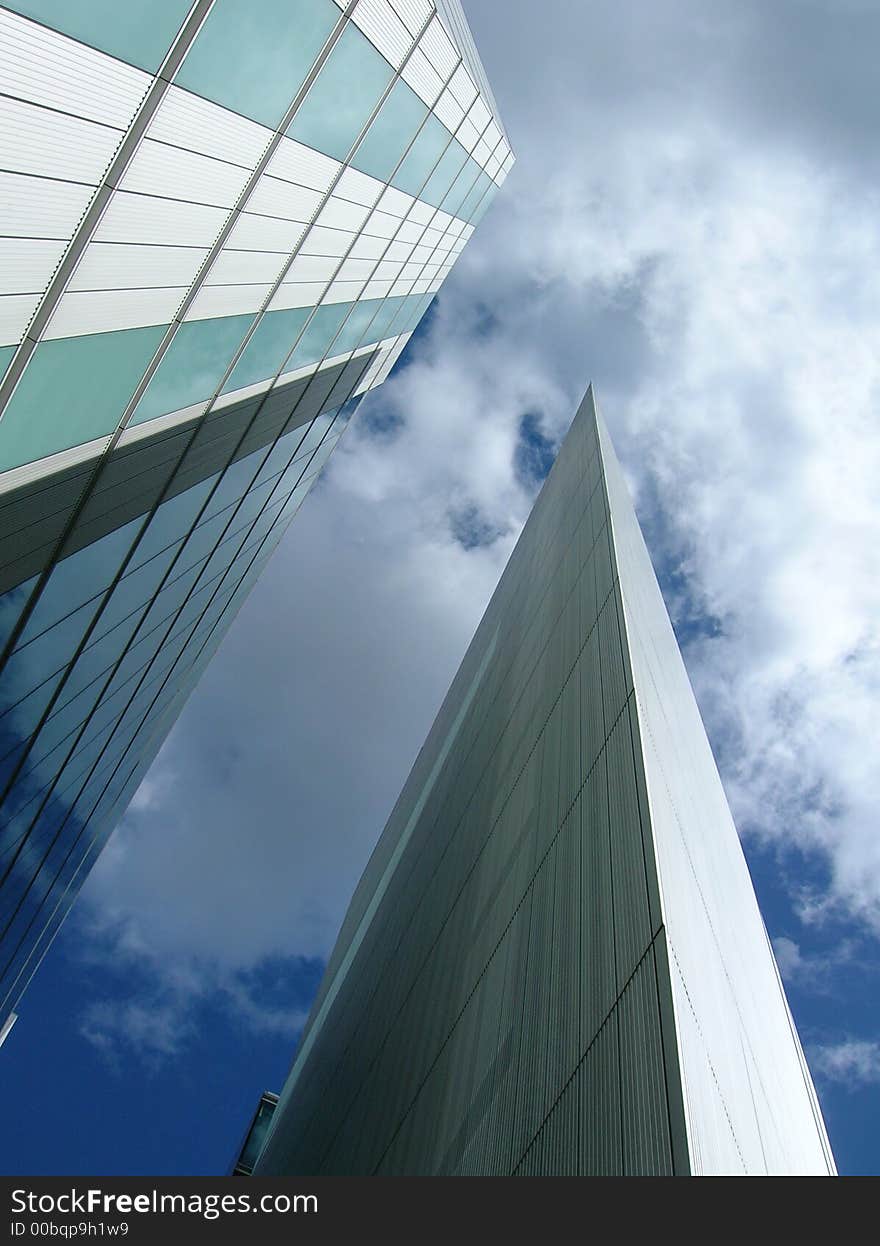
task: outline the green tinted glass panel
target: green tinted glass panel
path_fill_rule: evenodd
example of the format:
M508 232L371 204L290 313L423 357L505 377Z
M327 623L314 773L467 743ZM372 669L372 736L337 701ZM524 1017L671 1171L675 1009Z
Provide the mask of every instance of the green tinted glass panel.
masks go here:
M460 216L464 203L478 187L481 177L485 177L476 162L468 157L441 203L443 210L453 215Z
M0 423L0 470L5 470L113 432L124 409L164 333L166 325L45 341L38 345Z
M464 148L453 138L418 197L438 208L450 190L468 158ZM462 189L462 197L466 189Z
M15 352L16 347L11 346L0 348L0 378L1 380Z
M480 170L471 188L461 202L456 205L455 209L444 204L444 209L458 216L462 219L469 219L484 195L493 184L491 179L484 171ZM473 161L468 161L469 166L474 165L474 172L478 171Z
M398 314L405 301L403 296L395 296L383 299L374 319L370 326L370 341L379 341L389 335L389 330L395 334L399 331L396 327Z
M493 181L484 195L470 216L470 222L474 226L478 224L491 204L498 189L498 187Z
M322 305L315 309L315 314L305 330L302 337L284 365L284 370L288 371L307 364L320 361L329 349L338 330L351 306L350 302ZM340 353L334 346L333 353Z
M275 127L301 86L341 12L331 0L259 0L217 0L177 75L176 83L266 125Z
M392 68L353 25L349 25L337 42L299 109L287 133L295 139L339 160L344 160L394 74Z
M450 141L450 134L435 116L429 115L406 155L393 179L393 185L410 194L421 197L422 188Z
M308 316L311 309L307 307L270 312L265 315L256 329L224 388L225 393L275 376L282 365Z
M130 423L137 424L208 399L212 396L236 350L253 320L253 315L247 314L235 316L185 322L179 328L133 415Z
M388 179L426 116L428 109L404 81L398 79L351 161L353 165L362 171L383 181Z
M363 343L377 341L373 321L382 301L378 298L355 302L333 346L333 354L341 354L355 349Z
M405 297L399 315L395 320L392 329L395 335L412 330L420 319L425 303L425 295L419 294L410 294Z
M12 0L5 6L91 46L150 72L158 69L190 8L190 0L150 0L149 4L132 0Z

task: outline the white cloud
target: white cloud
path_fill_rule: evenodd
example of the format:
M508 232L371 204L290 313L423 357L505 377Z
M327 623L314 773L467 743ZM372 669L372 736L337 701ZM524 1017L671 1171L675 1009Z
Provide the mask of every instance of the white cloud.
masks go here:
M816 1047L811 1054L811 1065L819 1074L832 1081L841 1083L852 1089L880 1083L880 1042L848 1038L836 1044Z
M371 402L403 418L398 432L373 436L359 417L245 608L156 764L144 795L87 884L87 903L122 927L148 954L221 967L227 981L273 954L326 955L348 897L484 607L530 505L512 462L520 418L532 410L554 436L563 431L588 380L593 379L658 558L686 574L689 610L719 620L717 633L689 638L687 659L740 827L776 846L812 854L829 872L826 888L792 882L804 921L844 915L880 929L880 788L871 731L880 683L880 562L875 483L880 476L876 415L880 388L880 226L876 183L826 134L824 84L810 75L814 51L836 14L814 4L815 40L791 49L787 111L753 88L754 56L780 32L764 7L708 10L695 26L692 6L671 5L659 25L625 30L609 6L552 6L508 47L495 15L474 5L478 33L520 162L447 284L427 343ZM466 550L453 538L454 514L470 507L500 536L492 545ZM857 143L856 124L847 111L838 123Z

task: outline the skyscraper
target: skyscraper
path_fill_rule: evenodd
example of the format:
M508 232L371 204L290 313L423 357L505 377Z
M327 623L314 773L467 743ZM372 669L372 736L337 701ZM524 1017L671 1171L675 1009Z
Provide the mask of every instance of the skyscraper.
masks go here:
M134 2L24 0L0 8L0 64L3 222L0 232L0 669L0 1032L88 871L237 609L319 472L363 393L384 380L514 160L456 0L138 0Z
M687 1174L834 1173L834 1165L820 1111L715 763L623 477L590 390L584 399L477 632L354 895L255 1171L259 1174Z

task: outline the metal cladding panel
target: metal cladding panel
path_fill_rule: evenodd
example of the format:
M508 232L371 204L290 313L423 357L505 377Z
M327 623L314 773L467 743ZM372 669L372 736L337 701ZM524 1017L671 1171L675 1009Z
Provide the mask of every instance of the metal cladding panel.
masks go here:
M604 424L598 416L600 438L635 699L668 948L693 1171L697 1173L827 1174L836 1171L822 1118L753 889L752 883L700 714L625 483ZM593 419L592 394L584 401Z
M523 1174L674 1173L688 1169L670 987L640 760L634 744L630 668L621 641L619 608L595 424L582 417L571 429L351 903L256 1171L260 1173Z

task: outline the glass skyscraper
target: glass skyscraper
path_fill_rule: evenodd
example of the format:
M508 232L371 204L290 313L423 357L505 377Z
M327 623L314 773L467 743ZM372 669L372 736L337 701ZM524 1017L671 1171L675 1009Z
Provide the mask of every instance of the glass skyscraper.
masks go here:
M642 535L605 427L588 391L417 761L355 892L255 1169L256 1174L492 1174L497 1175L832 1174L835 1161L720 779Z
M512 164L512 156L457 0L24 0L0 8L0 198L0 815L0 1031L93 862L226 629L366 391L383 382Z

